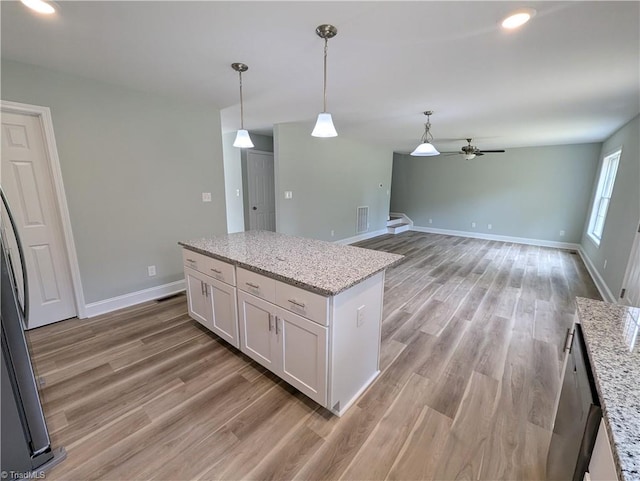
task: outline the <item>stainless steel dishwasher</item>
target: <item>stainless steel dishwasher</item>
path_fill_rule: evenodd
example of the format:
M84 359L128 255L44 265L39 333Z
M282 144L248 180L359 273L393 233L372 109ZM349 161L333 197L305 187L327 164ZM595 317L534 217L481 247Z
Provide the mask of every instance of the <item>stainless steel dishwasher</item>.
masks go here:
M580 324L575 324L573 329L568 330L564 348L568 353L568 357L547 460L547 480L582 481L589 465L602 413L592 373Z

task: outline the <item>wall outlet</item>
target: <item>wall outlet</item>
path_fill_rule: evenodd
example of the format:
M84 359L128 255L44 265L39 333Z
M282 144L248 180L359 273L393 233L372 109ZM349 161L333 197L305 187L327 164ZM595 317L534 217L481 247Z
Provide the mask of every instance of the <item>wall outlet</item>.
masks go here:
M559 233L560 237L566 236L565 235L565 230L560 230Z
M211 202L212 200L212 198L211 193L202 193L202 202Z
M475 228L476 226L476 222L472 222L471 225L472 228Z
M604 261L603 269L606 269L607 267L608 260L606 258Z
M335 233L335 231L333 230L330 231L331 237L334 237Z
M292 199L293 196L292 191L285 191L284 194L284 198L287 199Z
M433 223L431 222L433 222L431 218L429 220L428 218L428 223L431 224Z
M239 197L240 197L240 189L236 189L236 196Z
M156 275L156 267L155 265L151 265L147 267L148 272L148 276L151 277Z
M492 230L492 224L488 224L487 226L488 230Z
M357 327L359 327L363 325L365 317L364 314L365 306L363 305L357 309Z

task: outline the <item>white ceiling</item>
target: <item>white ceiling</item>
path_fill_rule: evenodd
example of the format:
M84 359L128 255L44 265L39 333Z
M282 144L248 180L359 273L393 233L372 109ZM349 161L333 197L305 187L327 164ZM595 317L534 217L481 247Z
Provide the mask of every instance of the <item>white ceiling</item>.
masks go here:
M478 147L488 149L601 141L640 111L640 2L469 1L285 2L260 1L142 2L59 1L59 13L47 18L30 13L21 3L1 1L2 57L109 82L205 103L222 110L223 130L235 130L239 125L238 77L229 65L233 62L246 62L250 68L244 76L245 128L268 132L276 122L309 121L309 130L322 106L322 40L315 35L315 27L322 23L336 24L339 34L329 42L328 107L340 134L370 141L400 152L412 151L423 132L424 110L431 109L434 144L442 151L459 149L470 136ZM538 14L519 31L505 32L498 24L508 12L523 6L534 7Z

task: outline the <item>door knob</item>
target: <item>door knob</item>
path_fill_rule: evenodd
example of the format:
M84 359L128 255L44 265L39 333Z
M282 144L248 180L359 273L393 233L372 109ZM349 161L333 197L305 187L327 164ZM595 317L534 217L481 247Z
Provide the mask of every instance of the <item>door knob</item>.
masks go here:
M252 210L257 210L257 208L258 207L254 206L253 205Z

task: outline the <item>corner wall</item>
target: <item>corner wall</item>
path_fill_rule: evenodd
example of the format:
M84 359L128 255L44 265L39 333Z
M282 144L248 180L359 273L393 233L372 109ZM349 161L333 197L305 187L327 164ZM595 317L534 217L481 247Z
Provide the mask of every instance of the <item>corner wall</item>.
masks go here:
M277 124L274 128L274 146L276 189L276 230L282 233L332 241L346 239L356 236L356 207L369 205L369 233L385 229L389 208L388 192L390 188L392 164L392 151L372 146L340 136L335 138L319 139L310 135L313 126L300 123ZM284 199L284 191L293 191L293 198L289 200Z
M417 227L432 228L475 233L479 235L498 235L551 242L580 243L601 144L573 145L507 149L503 154L490 154L467 161L460 155L425 157L415 157L405 154L394 154L391 211L407 214Z
M591 190L581 243L588 267L592 270L597 283L605 285L611 296L610 301L618 301L634 239L640 220L640 116L636 116L606 140L600 149L596 174ZM603 158L621 146L622 152L600 246L598 247L586 234L601 165ZM607 260L607 268L603 267Z
M226 229L225 204L220 116L219 110L203 104L188 104L178 100L2 59L2 99L17 102L50 107L86 303L98 304L102 301L183 280L182 259L177 241L223 233ZM212 192L212 203L202 203L202 192ZM157 276L148 278L147 265L156 265Z

